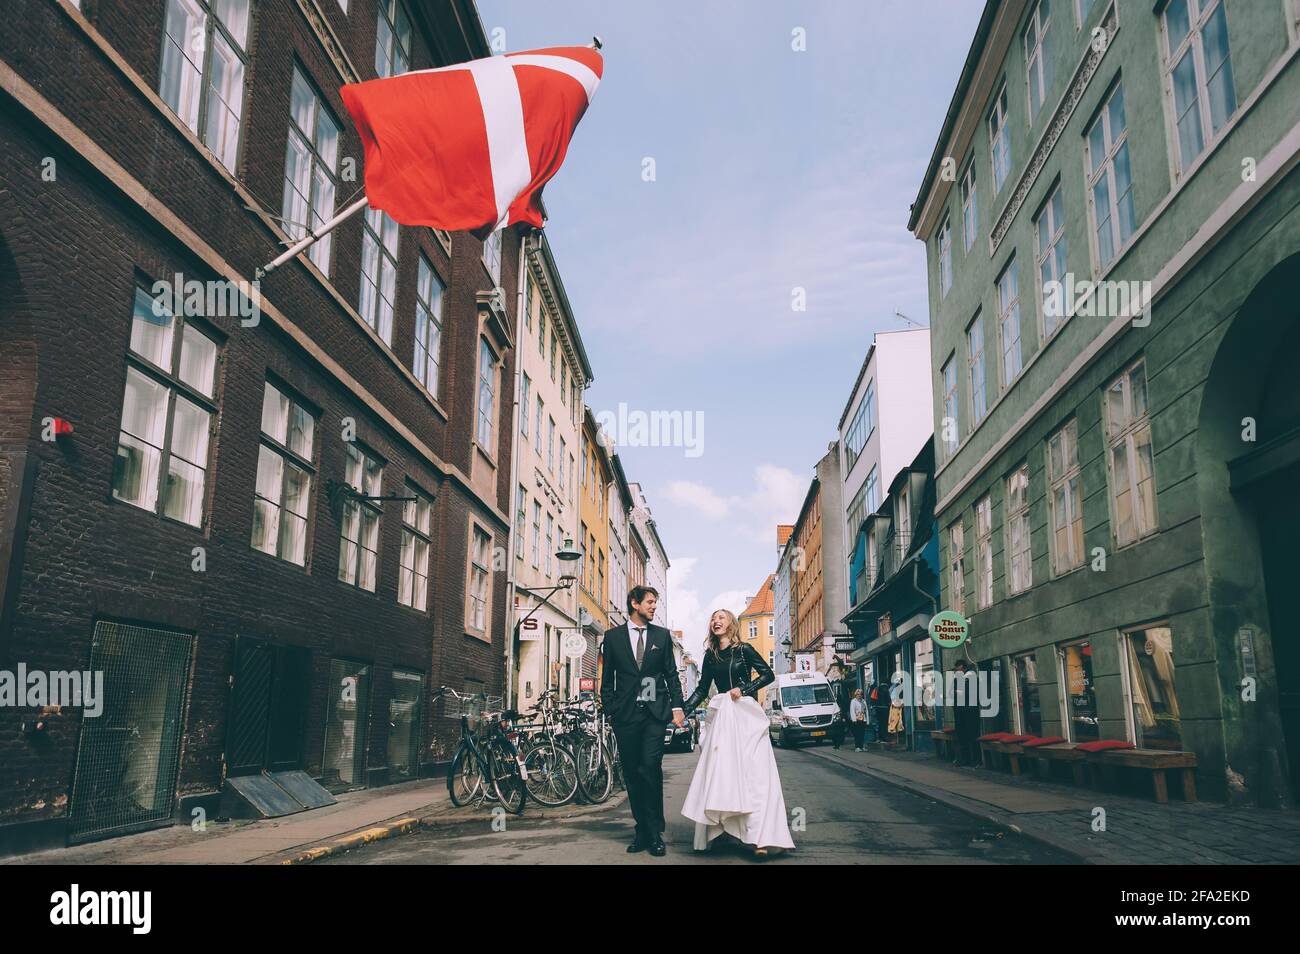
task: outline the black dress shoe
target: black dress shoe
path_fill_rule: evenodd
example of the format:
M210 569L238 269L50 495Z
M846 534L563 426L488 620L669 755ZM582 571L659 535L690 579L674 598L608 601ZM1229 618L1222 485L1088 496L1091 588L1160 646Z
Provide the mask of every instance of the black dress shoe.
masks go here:
M636 853L646 850L646 845L638 839L627 845L626 850L627 854Z
M666 853L666 847L662 840L659 840L649 845L647 850L651 856L658 857L663 857Z

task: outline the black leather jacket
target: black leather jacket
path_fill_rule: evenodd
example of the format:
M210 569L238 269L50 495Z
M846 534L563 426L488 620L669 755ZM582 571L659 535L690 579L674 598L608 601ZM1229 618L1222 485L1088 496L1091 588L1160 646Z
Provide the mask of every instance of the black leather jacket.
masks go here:
M741 688L743 694L754 697L759 689L773 682L775 678L772 670L758 652L750 644L740 643L731 646L717 654L706 648L703 654L704 660L699 684L683 705L686 711L696 708L710 693L710 686L716 684L717 692L725 692L735 687Z

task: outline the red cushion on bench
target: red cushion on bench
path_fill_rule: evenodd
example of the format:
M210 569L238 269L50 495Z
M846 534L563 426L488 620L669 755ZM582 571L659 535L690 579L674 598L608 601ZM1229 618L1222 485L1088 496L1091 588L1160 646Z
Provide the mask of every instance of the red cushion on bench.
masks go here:
M1082 743L1076 746L1078 749L1086 752L1099 752L1112 749L1133 749L1137 747L1134 744L1123 740L1111 739L1106 739Z
M1007 734L1005 738L999 740L1006 743L1022 743L1035 737L1028 735Z
M1055 744L1068 741L1064 737L1056 736L1033 738L1026 741L1023 744L1025 748L1032 748Z
M1005 741L1012 736L1011 734L1006 732L995 732L978 737L977 741Z

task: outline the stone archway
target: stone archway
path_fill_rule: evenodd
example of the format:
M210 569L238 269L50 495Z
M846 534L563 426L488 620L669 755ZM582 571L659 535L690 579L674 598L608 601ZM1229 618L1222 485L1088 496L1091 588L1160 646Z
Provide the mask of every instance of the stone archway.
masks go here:
M1197 465L1204 559L1220 684L1229 797L1270 805L1292 804L1300 788L1300 642L1287 615L1300 587L1300 566L1295 545L1300 536L1300 501L1294 489L1300 485L1300 317L1300 257L1299 253L1275 265L1246 298L1220 341L1204 388L1198 422Z

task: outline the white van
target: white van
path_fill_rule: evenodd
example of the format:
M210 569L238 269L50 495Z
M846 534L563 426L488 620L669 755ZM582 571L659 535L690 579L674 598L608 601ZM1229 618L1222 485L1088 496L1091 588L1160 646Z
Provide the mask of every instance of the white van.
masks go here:
M786 748L808 740L818 744L831 738L841 719L841 713L835 701L831 685L824 674L816 672L782 674L767 688L765 706L769 719L769 734L775 744Z

